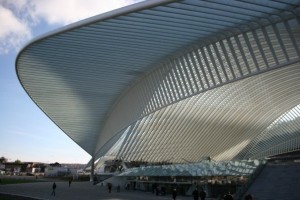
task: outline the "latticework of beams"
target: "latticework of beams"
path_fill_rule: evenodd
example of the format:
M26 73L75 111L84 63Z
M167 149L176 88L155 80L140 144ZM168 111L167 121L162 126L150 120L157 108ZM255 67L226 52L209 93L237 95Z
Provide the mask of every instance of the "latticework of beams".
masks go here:
M152 162L196 162L208 156L216 160L224 160L258 158L299 149L299 86L300 36L299 1L224 1L214 0L210 1L188 0L179 1L157 0L145 2L100 15L74 24L34 40L19 53L16 63L18 76L24 88L32 99L53 122L95 159L105 155L111 155L124 160L140 160Z
M175 162L184 162L183 158L196 162L205 156L210 156L217 160L240 159L252 157L249 152L242 156L242 149L248 149L253 142L259 140L271 124L286 111L299 105L299 92L297 92L299 85L299 53L300 39L299 24L297 20L293 19L225 39L212 44L196 48L161 65L137 84L123 99L118 106L127 108L129 113L135 118L142 117L139 121L134 123L136 127L129 134L120 151L117 155L128 160L148 160L152 162L158 162L168 160ZM273 143L272 139L264 141L270 146L279 145L284 141L293 140L299 132L299 116L286 126L294 126L293 131L286 131L284 140ZM288 148L278 148L276 153L284 153L299 148L299 143L296 142ZM132 94L143 94L142 98L132 98ZM260 153L264 148L255 148ZM267 153L258 157L267 157ZM271 151L267 147L264 151Z

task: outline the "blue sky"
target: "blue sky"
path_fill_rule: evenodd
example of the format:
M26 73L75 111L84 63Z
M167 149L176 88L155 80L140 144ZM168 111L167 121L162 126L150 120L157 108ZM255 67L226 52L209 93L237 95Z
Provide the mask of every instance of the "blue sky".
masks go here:
M18 159L22 161L36 161L49 163L53 162L70 163L87 163L91 157L58 128L32 101L28 96L22 87L17 77L15 69L15 61L17 54L22 47L32 39L37 36L68 24L111 10L137 2L137 0L113 0L111 1L103 0L0 0L0 157L3 156L7 158L11 161Z

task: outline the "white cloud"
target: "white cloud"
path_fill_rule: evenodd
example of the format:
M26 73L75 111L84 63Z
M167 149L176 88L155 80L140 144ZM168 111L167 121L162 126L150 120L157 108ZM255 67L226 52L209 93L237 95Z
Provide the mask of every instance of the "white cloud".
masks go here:
M41 23L44 22L51 25L61 26L93 16L134 3L141 1L142 0L116 0L112 1L102 0L33 0L0 0L0 54L5 54L12 50L18 51L17 50L34 35L32 29Z
M0 54L4 54L8 53L9 50L13 48L17 48L21 45L27 40L31 37L31 33L30 29L26 23L22 22L22 20L17 18L12 11L0 5Z
M135 1L116 0L112 1L102 0L63 0L65 1L58 0L44 1L38 0L34 0L35 10L36 15L40 16L50 24L67 24L96 15L102 13L118 8L123 7L134 2Z

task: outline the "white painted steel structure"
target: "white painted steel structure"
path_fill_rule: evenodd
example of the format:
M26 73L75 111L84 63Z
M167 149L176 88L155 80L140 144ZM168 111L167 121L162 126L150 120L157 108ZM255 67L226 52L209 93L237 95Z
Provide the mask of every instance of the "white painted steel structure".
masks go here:
M300 0L257 1L253 0L233 1L214 0L206 1L194 0L172 1L144 1L143 2L90 18L37 38L20 51L16 61L16 68L20 81L30 97L52 121L80 146L96 159L106 155L129 161L166 162L180 163L197 162L208 156L217 161L253 158L257 159L281 153L297 150L300 146L300 21Z

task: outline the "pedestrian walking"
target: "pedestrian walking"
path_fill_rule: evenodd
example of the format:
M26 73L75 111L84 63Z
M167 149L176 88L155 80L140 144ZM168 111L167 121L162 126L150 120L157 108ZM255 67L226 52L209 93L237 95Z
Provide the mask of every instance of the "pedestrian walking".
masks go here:
M72 180L73 179L69 179L69 188L71 186Z
M108 183L108 190L110 194L112 189L112 184L110 183Z
M251 194L247 194L244 199L247 200L253 200L253 196Z
M229 191L228 193L224 195L224 200L233 200L233 197Z
M173 200L176 200L177 194L176 188L174 188L172 194L172 196Z
M200 198L201 200L205 200L206 196L206 193L203 189L202 187L202 190L200 192Z
M54 182L52 186L52 190L51 197L53 194L53 196L57 195L55 193L56 187L56 183Z
M198 200L199 198L199 193L197 187L193 192L192 194L194 199L194 200Z

